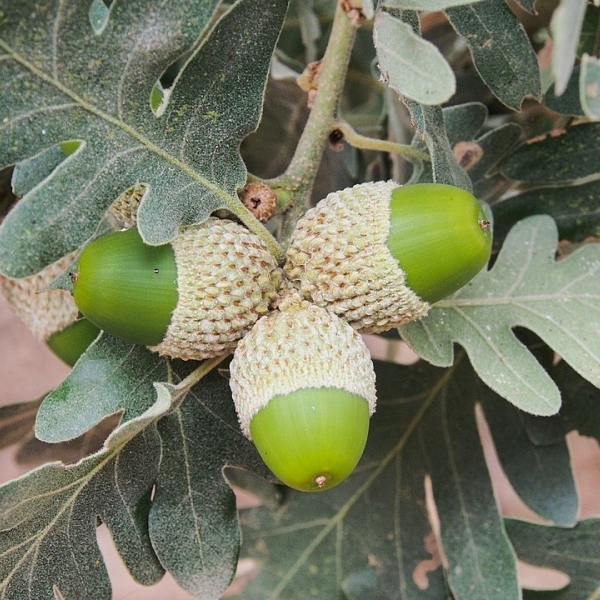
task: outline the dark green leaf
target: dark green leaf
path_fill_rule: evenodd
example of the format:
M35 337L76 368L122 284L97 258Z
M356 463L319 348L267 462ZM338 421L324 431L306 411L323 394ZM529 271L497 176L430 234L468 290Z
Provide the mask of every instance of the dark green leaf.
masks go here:
M156 492L149 516L150 534L153 546L162 564L185 590L203 600L218 599L229 584L235 572L240 543L234 494L224 479L223 468L226 464L248 467L265 475L269 473L260 460L253 444L243 437L238 424L227 380L214 372L190 393L177 411L158 422L158 429L162 442L162 452Z
M473 192L479 200L489 202L500 197L509 185L505 178L496 173L498 163L515 147L521 136L521 128L514 123L506 123L486 133L475 140L482 155L480 159L467 171L473 183ZM496 231L494 222L494 239L497 240Z
M57 443L51 444L43 442L34 437L34 425L37 412L42 399L0 407L0 449L13 444L18 444L18 449L15 455L15 461L21 465L27 465L31 467L55 460L72 463L98 451L110 433L119 424L116 416L103 421L98 425L77 438L63 443Z
M532 14L537 14L537 11L535 7L537 0L515 0L515 2L523 8L523 9Z
M502 167L503 174L508 178L532 184L545 185L570 182L586 177L598 174L600 170L600 166L597 159L600 146L600 123L584 123L570 128L561 135L547 137L541 141L533 143L526 143L516 150L505 162Z
M586 3L584 19L581 28L577 49L577 56L580 57L586 54L593 55L597 52L598 36L598 29L600 25L600 8L590 3Z
M148 585L159 580L164 572L150 544L147 520L149 494L155 477L160 454L159 438L154 428L142 429L149 421L139 418L132 427L141 433L129 441L118 435L101 451L72 466L50 463L23 477L10 482L0 488L0 595L8 600L36 600L53 597L53 586L57 586L64 598L87 598L93 589L93 598L108 600L112 597L109 580L96 539L97 516L106 524L121 555L135 579Z
M452 146L461 141L474 139L477 134L484 125L488 115L488 111L485 105L478 102L471 102L464 104L444 108L443 113L448 138Z
M60 144L56 144L44 150L38 155L26 160L20 162L14 169L12 179L12 186L14 194L19 197L25 196L29 192L37 185L42 182L65 160L66 156Z
M450 388L428 412L419 431L423 450L432 479L433 492L441 529L441 541L448 564L447 573L449 586L455 598L480 598L506 600L520 598L514 556L506 535L495 501L495 497L477 429L472 395L476 393L468 365L463 365L453 378Z
M600 442L600 412L598 408L600 404L600 390L577 375L565 362L561 361L557 366L553 374L557 383L562 390L565 401L561 413L568 428L576 430L582 435L592 437Z
M587 236L600 236L600 179L583 184L570 186L546 187L531 190L509 197L493 206L494 218L494 245L498 249L510 229L517 221L532 215L546 214L552 217L556 222L560 239L565 239L575 242L583 241Z
M583 111L580 99L580 76L581 70L579 65L574 67L564 92L560 95L556 95L554 83L546 93L544 97L544 103L552 110L563 115L576 116L583 116Z
M518 556L526 562L537 566L550 567L567 574L571 580L568 586L560 592L551 594L555 600L580 600L594 598L600 586L600 556L598 552L600 545L600 519L589 519L581 521L573 529L564 529L525 522L514 519L506 519L506 528Z
M445 11L451 23L458 33L464 37L472 55L475 66L479 74L499 100L514 110L519 110L525 96L541 97L541 86L537 58L521 23L506 3L495 0L484 0L470 5L450 8Z
M412 145L420 149L425 145L431 157L431 162L416 169L410 183L433 181L439 183L451 184L468 190L472 188L471 181L466 172L459 165L453 153L451 144L447 135L444 114L440 106L425 106L412 101L406 101L407 105L420 134L415 137ZM476 114L480 108L475 108Z
M579 506L578 496L572 472L570 456L563 431L555 443L540 445L532 442L528 429L528 422L531 416L523 413L492 393L487 391L484 396L483 406L486 419L490 427L501 464L513 487L522 500L533 510L544 518L562 526L575 525ZM555 434L555 417L539 417L537 424L538 429L544 427Z

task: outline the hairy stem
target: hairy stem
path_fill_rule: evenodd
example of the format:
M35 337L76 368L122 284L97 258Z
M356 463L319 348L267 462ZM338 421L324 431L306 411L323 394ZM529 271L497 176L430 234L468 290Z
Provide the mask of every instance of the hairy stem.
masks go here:
M412 146L375 138L364 136L355 131L350 124L344 121L339 121L336 126L342 133L346 141L353 147L358 148L383 152L399 155L406 159L411 161L415 159L429 163L431 159L428 153L422 151L417 149Z
M339 102L343 89L352 48L356 33L356 27L346 12L338 5L334 18L331 33L318 77L318 88L310 114L292 159L286 171L277 181L277 186L291 192L289 196L292 200L284 216L280 237L284 245L289 238L297 222L307 209L316 176L330 133L334 126Z

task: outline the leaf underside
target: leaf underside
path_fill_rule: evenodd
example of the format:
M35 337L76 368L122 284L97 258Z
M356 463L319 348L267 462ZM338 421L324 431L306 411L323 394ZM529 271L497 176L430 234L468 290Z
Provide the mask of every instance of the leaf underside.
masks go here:
M419 355L439 366L451 366L454 357L453 342L464 347L476 371L489 387L524 411L538 415L553 415L559 410L561 402L559 390L547 373L513 333L515 327L522 326L536 333L583 377L600 386L600 329L597 319L584 317L596 313L600 307L600 279L597 274L600 267L600 246L593 244L585 246L561 261L555 260L558 237L555 222L548 216L534 216L521 221L510 231L495 263L489 271L485 270L455 295L438 303L423 320L399 328L401 335Z

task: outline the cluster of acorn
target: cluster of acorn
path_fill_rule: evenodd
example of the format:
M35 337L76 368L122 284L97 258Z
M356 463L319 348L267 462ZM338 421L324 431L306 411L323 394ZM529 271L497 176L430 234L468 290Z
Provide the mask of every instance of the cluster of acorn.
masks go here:
M452 186L437 184L398 185L392 182L366 183L330 194L300 220L291 239L282 269L260 239L232 220L210 218L201 224L183 228L171 244L157 247L145 245L135 227L97 238L82 250L74 278L74 302L87 320L102 330L171 357L198 360L232 352L230 386L243 433L253 441L266 464L287 485L305 491L325 490L343 481L354 469L365 449L370 415L375 411L375 376L370 356L360 333L382 332L424 316L434 302L461 288L488 262L491 246L491 230L483 209L472 194Z

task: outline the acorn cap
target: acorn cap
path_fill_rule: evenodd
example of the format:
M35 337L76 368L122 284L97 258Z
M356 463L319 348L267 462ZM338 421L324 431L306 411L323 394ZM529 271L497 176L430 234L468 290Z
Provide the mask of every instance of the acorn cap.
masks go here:
M290 241L284 272L305 298L336 313L360 332L375 334L426 316L431 303L460 288L486 264L491 250L491 232L483 211L474 196L459 188L437 184L420 184L400 186L393 181L364 183L330 194L300 220Z
M386 244L390 229L390 200L392 192L398 185L393 182L377 182L359 185L330 194L314 208L309 210L298 223L287 251L284 271L288 278L295 283L302 294L316 304L331 310L361 332L369 333L384 331L424 316L431 306L406 286L404 274Z
M177 358L199 360L232 351L260 316L266 313L275 299L282 276L276 261L262 241L242 226L227 220L210 218L203 223L182 228L172 243L161 246L149 246L144 243L136 229L113 233L93 241L82 252L74 284L74 295L81 312L91 321L107 332L130 341L146 345L158 353Z
M306 491L315 491L329 488L345 479L354 468L363 452L367 437L369 416L376 410L375 376L369 353L361 337L347 324L329 311L302 300L295 294L282 301L277 311L259 320L248 335L239 343L230 366L230 385L243 434L254 441L264 461L285 484Z

